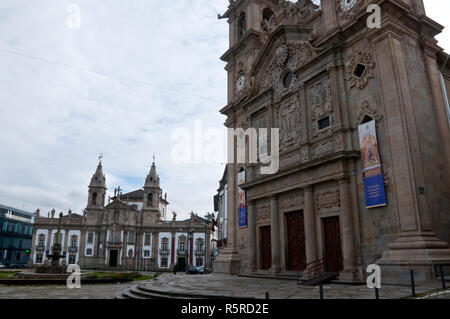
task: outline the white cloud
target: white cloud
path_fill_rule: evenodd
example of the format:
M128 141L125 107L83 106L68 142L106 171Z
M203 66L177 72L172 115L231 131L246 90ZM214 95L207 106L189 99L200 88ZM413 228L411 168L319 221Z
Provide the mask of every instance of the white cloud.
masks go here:
M195 120L200 120L214 127L221 127L224 119L217 111L226 104L226 73L219 58L228 46L228 24L216 18L229 5L227 0L203 0L170 2L141 0L129 1L35 1L14 0L0 2L0 48L144 82L150 85L121 80L1 52L0 73L0 124L1 130L0 203L33 211L39 206L43 212L51 209L80 211L86 206L87 186L95 169L98 153L104 153L104 167L110 194L119 184L124 191L130 191L142 186L155 153L163 190L180 217L187 217L191 210L201 213L212 209L212 199L223 167L215 165L175 165L170 158L170 131ZM70 29L66 27L67 6L75 2L81 9L81 29Z
M155 153L163 190L180 218L187 217L191 209L200 214L212 209L212 200L224 167L220 165L176 165L171 160L171 132L177 127L189 127L196 119L212 127L223 128L224 117L217 111L226 104L226 73L219 58L228 48L228 23L217 19L217 13L223 13L228 5L228 0L163 1L159 0L107 1L77 0L2 0L0 4L0 48L91 69L96 71L142 81L148 85L113 78L0 52L0 203L33 211L39 207L44 213L51 209L80 212L86 206L87 186L94 171L98 154L104 153L104 167L110 194L119 184L124 191L130 191L142 186ZM427 11L431 17L442 24L446 23L450 5L447 1L427 0ZM66 25L67 15L66 8L73 2L81 7L81 29L69 29ZM441 47L450 48L449 31L439 37Z

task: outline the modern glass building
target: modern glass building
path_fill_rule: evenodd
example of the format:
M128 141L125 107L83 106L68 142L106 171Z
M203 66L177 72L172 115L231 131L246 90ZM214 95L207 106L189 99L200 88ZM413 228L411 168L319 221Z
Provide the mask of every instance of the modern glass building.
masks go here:
M34 214L18 209L2 205L0 205L0 264L19 266L25 266L27 263L29 258L31 247L32 235L34 218Z

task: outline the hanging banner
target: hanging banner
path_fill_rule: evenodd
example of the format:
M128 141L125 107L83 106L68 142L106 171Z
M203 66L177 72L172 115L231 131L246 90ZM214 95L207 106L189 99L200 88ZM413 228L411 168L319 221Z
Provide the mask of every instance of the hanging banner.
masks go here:
M387 205L385 193L384 182L376 132L376 121L374 120L358 126L359 135L364 182L366 205L367 208L373 208Z
M242 171L237 174L238 196L239 201L238 216L238 226L241 227L247 227L247 223L246 204L245 191L238 186L244 183L245 183L245 171Z

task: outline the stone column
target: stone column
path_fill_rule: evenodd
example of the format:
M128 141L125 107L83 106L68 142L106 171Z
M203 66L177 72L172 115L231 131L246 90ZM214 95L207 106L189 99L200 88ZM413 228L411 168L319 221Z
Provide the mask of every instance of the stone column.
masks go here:
M247 253L248 257L248 265L247 272L251 273L255 271L257 267L256 260L256 226L255 205L255 201L249 201L248 204L248 242L247 240L248 245L248 249Z
M441 263L445 264L450 262L450 250L447 242L440 241L434 232L431 208L436 204L437 196L445 197L443 189L439 194L421 193L421 187L432 189L436 187L442 189L447 185L438 179L434 183L427 175L427 167L430 163L429 156L442 158L442 173L448 175L445 161L450 155L448 144L449 130L446 121L435 56L426 42L422 51L425 67L413 67L417 73L414 77L420 86L427 86L430 90L426 96L418 96L415 88L411 83L411 67L406 61L412 46L406 42L404 36L395 34L391 30L374 41L379 78L384 80L379 82L385 118L384 122L389 149L397 153L391 154L391 167L392 195L388 201L391 214L395 213L399 232L396 239L388 245L388 249L383 252L382 258L377 261L383 272L382 281L396 283L400 282L409 283L409 277L403 275L412 269L419 276L427 280L434 280L434 264ZM420 132L424 132L424 129L430 130L429 136L441 136L442 140L439 150L431 146ZM434 106L422 105L422 101L434 102L435 114L431 109L426 112L433 125L424 125L423 113L417 113L418 109ZM424 143L428 146L426 152L423 148ZM417 47L417 51L410 54L419 54Z
M346 178L339 180L340 201L342 221L341 223L342 229L342 235L343 243L342 247L343 251L343 262L344 270L340 277L344 279L353 280L355 275L356 268L355 267L355 256L354 233L353 216L351 208L350 195L349 180Z
M278 199L276 195L270 198L271 216L271 246L272 262L272 266L269 272L275 273L279 273L281 270L281 266L280 243L280 237L279 220Z
M304 219L305 237L306 255L307 263L316 262L318 259L317 238L316 233L316 226L314 206L314 201L313 190L311 186L309 186L304 189L304 200L305 204L304 209Z
M215 267L214 271L218 273L236 274L240 272L240 257L236 245L236 230L237 226L236 217L237 213L236 202L236 193L237 187L236 183L237 173L234 164L228 164L227 169L227 182L228 186L227 209L227 242L226 247L222 250L215 263Z

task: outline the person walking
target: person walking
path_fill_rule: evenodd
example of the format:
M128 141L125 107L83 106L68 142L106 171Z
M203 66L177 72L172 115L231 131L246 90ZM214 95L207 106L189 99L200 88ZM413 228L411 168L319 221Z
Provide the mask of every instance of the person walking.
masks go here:
M175 263L173 270L173 274L176 275L177 269L178 265L177 267L177 263Z

